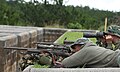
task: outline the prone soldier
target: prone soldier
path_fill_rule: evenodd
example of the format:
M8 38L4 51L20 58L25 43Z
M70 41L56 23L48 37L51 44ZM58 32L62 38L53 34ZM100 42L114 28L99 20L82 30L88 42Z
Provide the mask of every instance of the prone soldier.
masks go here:
M106 49L107 48L97 46L97 45L90 41L87 40L89 39L81 38L79 39L71 45L71 47L75 53L68 57L63 60L61 64L62 67L72 68L75 67L79 67L94 68L102 68L106 67L104 68L109 67L119 67L120 63L120 50L112 51L114 50Z

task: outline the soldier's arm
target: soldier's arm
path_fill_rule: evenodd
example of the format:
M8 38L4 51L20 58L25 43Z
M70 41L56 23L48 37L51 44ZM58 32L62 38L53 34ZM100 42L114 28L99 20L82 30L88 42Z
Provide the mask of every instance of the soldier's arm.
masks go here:
M107 43L107 46L104 48L109 49L113 50L113 48L112 43Z
M62 65L65 67L69 67L67 68L75 67L82 66L86 63L85 62L86 51L83 49L75 53L69 57L65 58L62 62Z
M107 35L103 36L103 38L100 38L100 40L102 43L102 47L106 47L104 48L113 50L112 41L112 36L110 35Z
M114 45L115 46L113 50L115 50L120 49L120 37L116 36L117 35L112 35L112 42Z
M112 50L116 51L114 50L120 49L120 41L116 41L118 42L114 43L115 48Z
M106 40L105 38L106 41L105 41L107 45L106 46L105 48L108 49L114 50L114 51L118 49L120 49L120 37L119 37L115 35L110 35L106 36ZM114 43L114 47L113 49L113 45Z

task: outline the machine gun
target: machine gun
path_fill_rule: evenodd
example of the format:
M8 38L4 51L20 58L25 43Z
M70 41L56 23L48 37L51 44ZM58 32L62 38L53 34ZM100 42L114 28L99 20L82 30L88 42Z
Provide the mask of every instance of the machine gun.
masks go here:
M39 43L38 45L37 43L37 48L31 48L17 47L4 47L4 49L16 50L20 51L18 52L24 56L20 59L22 59L22 64L21 62L22 65L21 70L23 70L29 65L34 64L36 62L40 63L39 60L39 58L46 55L47 53L47 56L51 57L52 60L51 65L52 66L54 66L56 63L56 61L60 61L61 56L62 58L63 59L69 56L70 54L70 50L69 46L56 44L55 45L51 44L46 44L48 45ZM32 62L35 62L33 63L27 63L29 59L29 61L32 60ZM28 55L30 56L26 58L25 56L29 56Z
M59 47L49 46L39 45L38 48L30 48L16 47L4 47L4 49L18 50L25 51L24 53L22 51L21 54L26 54L34 53L38 54L42 52L48 52L52 53L56 55L67 57L68 56L67 53L69 53L69 48L63 47Z

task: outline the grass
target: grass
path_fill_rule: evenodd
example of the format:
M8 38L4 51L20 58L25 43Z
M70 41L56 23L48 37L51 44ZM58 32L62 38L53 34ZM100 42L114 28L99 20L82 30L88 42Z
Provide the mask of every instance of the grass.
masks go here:
M35 68L49 68L49 65L44 65L36 64L32 67Z
M75 41L79 38L83 37L83 32L68 32L64 33L61 37L57 39L57 43L62 44L63 44L64 39L67 37L67 39L65 40L71 41ZM89 39L95 43L96 42L96 38L91 38Z

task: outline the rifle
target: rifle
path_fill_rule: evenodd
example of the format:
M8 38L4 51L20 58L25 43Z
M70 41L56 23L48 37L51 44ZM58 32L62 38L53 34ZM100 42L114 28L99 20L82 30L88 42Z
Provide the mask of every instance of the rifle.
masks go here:
M39 44L37 48L31 48L17 47L4 47L4 49L16 50L21 51L23 51L19 53L23 55L24 56L21 58L23 62L21 63L20 64L21 70L23 70L29 65L34 64L32 63L27 63L28 60L24 57L26 55L30 55L30 57L31 55L30 60L32 60L32 61L37 63L41 54L43 54L48 53L49 55L52 59L51 65L49 66L55 66L56 65L56 61L60 60L57 58L61 57L64 58L69 56L70 55L69 52L69 48L61 45L57 46L52 46L54 45L50 46L52 45L41 45Z
M42 45L38 45L38 48L30 48L16 47L4 47L4 49L18 50L24 51L23 50L27 52L23 53L20 54L29 54L33 53L40 54L42 52L49 52L54 54L57 55L65 57L70 56L68 55L69 49L69 48L64 47L60 47L48 46Z

